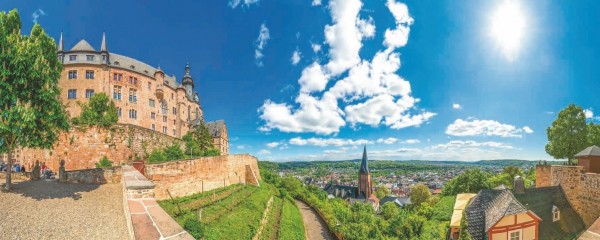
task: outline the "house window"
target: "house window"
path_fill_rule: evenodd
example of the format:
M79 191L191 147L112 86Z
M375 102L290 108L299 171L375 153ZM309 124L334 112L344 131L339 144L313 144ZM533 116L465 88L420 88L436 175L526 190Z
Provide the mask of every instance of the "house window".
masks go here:
M151 127L152 130L157 130L155 128L155 124L152 124Z
M87 62L88 61L94 61L94 55L86 55Z
M517 229L519 230L516 230L509 232L509 240L522 240L521 235L521 229Z
M86 79L94 79L94 71L90 70L86 70Z
M167 122L167 117L165 116L163 116L163 122Z
M69 58L70 61L76 61L77 59L77 55L70 55Z
M129 118L133 119L137 119L137 111L133 109L130 109L129 112Z
M156 117L156 115L153 111L151 114L151 119L153 119L153 121Z
M77 70L70 70L68 73L68 79L77 79Z
M117 113L118 117L121 117L122 115L122 108L118 107L117 108Z
M153 99L149 99L149 106L151 107L155 107L155 100Z
M86 89L86 93L85 97L87 98L91 98L95 93L94 89Z
M167 134L167 127L165 126L163 126L163 133Z
M121 99L121 86L116 86L115 84L113 91L113 99L118 100L120 101Z
M560 220L560 210L555 206L553 206L552 211L553 218L553 222L555 222L559 220Z
M132 103L136 103L137 101L137 90L135 89L130 89L129 92L129 102Z
M76 99L76 91L78 90L74 89L69 89L68 92L68 99Z

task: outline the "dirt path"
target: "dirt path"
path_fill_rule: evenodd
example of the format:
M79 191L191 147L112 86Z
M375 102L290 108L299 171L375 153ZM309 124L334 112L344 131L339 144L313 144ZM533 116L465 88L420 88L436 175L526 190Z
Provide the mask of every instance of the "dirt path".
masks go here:
M124 214L122 184L114 184L95 185L89 184L69 184L52 181L39 180L33 181L15 182L10 193L0 192L0 202L2 206L0 226L1 239L129 239L126 219Z
M331 240L336 239L328 232L326 223L325 223L311 207L300 201L296 200L296 203L299 208L303 218L306 234L306 238L312 240Z

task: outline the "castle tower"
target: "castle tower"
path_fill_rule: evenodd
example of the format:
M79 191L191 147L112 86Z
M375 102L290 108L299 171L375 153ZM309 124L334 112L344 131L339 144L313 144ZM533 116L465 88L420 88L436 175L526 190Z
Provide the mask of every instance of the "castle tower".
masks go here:
M57 49L58 49L57 54L59 59L61 63L64 63L64 52L63 35L61 31Z
M361 197L368 198L371 196L373 187L372 188L372 184L371 175L368 166L368 162L366 148L366 144L364 147L363 155L359 171L358 192L358 196L356 197Z
M193 80L190 74L190 70L189 63L186 63L185 69L185 73L182 79L182 84L184 87L188 96L188 97L193 98L194 96L193 94L194 84Z
M104 65L108 65L109 61L109 54L107 50L106 43L105 33L103 32L102 40L101 44L101 48L100 52L102 57L102 64Z

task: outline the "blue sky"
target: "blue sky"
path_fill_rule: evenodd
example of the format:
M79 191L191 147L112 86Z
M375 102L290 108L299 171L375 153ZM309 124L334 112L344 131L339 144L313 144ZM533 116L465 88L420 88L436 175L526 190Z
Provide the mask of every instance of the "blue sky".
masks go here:
M316 0L179 1L175 4L158 1L9 1L0 2L0 10L19 9L27 33L35 20L57 39L62 30L67 49L83 37L98 49L102 32L106 32L109 51L129 56L155 66L159 65L169 74L182 75L185 62L189 61L207 120L224 119L229 127L231 153L250 153L264 160L288 161L293 160L350 159L359 157L362 144L367 144L371 159L471 160L508 158L529 159L552 159L545 152L546 130L561 109L571 102L588 109L589 121L596 121L595 110L600 111L597 91L600 87L598 63L600 59L600 34L596 31L599 20L600 4L594 1L470 1Z

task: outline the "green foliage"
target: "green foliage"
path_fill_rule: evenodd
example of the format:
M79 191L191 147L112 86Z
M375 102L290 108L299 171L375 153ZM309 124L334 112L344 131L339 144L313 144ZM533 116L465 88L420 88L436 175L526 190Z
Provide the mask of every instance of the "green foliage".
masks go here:
M282 179L281 179L279 187L280 187L284 189L290 194L293 196L295 196L300 193L299 192L302 187L302 183L297 179L293 177L286 177Z
M462 218L460 224L459 239L457 240L470 240L472 239L469 231L468 230L468 223L466 220L466 211L463 211Z
M455 196L443 196L434 207L433 210L433 214L431 217L431 219L439 221L450 221L452 214L456 198Z
M179 160L184 158L184 154L182 150L178 144L175 143L171 145L164 149L164 152L168 160Z
M503 184L509 188L512 188L514 183L514 179L516 176L520 176L524 178L525 187L529 187L531 182L535 180L535 169L533 168L528 171L526 175L521 168L513 166L506 166L502 172L494 176L490 177L489 181L490 183L490 187L496 187Z
M73 124L79 125L92 126L109 127L114 124L118 121L117 109L113 101L104 93L97 93L90 98L89 102L85 103L78 102L78 104L81 108L82 112L81 112L80 116L72 119Z
M187 219L183 225L186 230L189 233L195 238L199 239L200 238L204 235L204 229L203 225L199 222L193 219Z
M21 35L21 21L17 9L0 13L0 113L0 152L8 152L8 165L12 165L12 151L19 147L25 147L50 149L58 138L59 132L69 129L68 117L60 100L60 90L57 84L63 67L56 55L56 45L53 39L45 33L44 29L38 24L34 24L29 36ZM10 191L10 167L7 173L5 189Z
M148 162L151 163L159 163L163 162L168 161L166 154L162 150L158 149L156 149L152 151L148 157Z
M205 150L202 155L203 156L219 156L221 154L220 150L219 150L215 148L210 148L206 150Z
M478 169L471 169L466 171L454 178L447 182L444 186L442 190L442 195L455 195L461 193L477 193L483 189L490 189L490 183L488 180L491 176L491 174L482 171Z
M103 156L100 161L95 164L97 168L101 168L112 167L113 163L113 162L109 160L106 156Z
M171 145L164 149L156 149L152 151L148 157L148 162L151 163L159 163L169 161L180 160L184 159L184 155L183 151L178 144L175 143Z
M546 144L545 149L547 153L557 159L568 159L571 164L574 160L574 155L588 146L588 128L586 125L586 118L582 108L571 103L568 107L559 112L558 117L547 130L548 144Z
M411 198L411 203L416 206L420 206L424 202L428 201L431 196L431 192L430 192L428 187L422 184L417 184L411 187L411 189L410 200Z
M599 146L600 146L600 126L599 124L595 124L592 122L590 122L587 127L588 131L588 137L587 135L588 142L588 146L594 145Z
M279 229L279 235L278 239L294 239L301 240L305 239L305 231L302 217L300 211L292 199L286 198L284 200Z
M376 187L376 191L374 193L378 199L382 199L387 196L391 194L391 191L389 189L382 185L380 185Z
M200 125L196 127L194 131L191 131L182 137L185 143L185 153L192 157L207 156L216 156L220 155L219 150L213 148L213 139L208 130L208 128L203 122Z
M381 214L384 218L384 219L388 220L395 216L399 214L400 211L396 204L392 202L387 202L381 206L380 207Z

